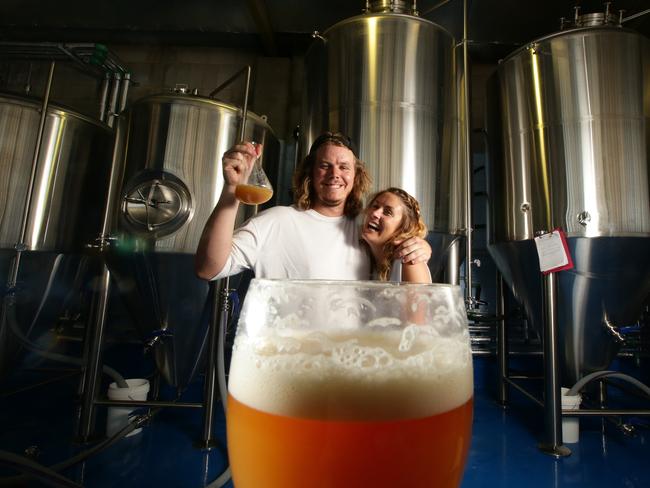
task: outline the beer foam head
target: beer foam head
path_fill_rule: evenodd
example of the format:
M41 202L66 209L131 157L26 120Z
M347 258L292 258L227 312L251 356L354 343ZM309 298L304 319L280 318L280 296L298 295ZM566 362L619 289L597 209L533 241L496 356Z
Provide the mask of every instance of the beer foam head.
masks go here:
M229 392L239 401L259 410L275 414L315 419L368 420L418 418L445 412L466 403L472 396L473 386L471 353L461 292L447 286L391 287L375 283L341 282L336 285L305 282L308 291L288 290L281 286L281 290L256 288L254 281L245 302L233 351L229 380Z

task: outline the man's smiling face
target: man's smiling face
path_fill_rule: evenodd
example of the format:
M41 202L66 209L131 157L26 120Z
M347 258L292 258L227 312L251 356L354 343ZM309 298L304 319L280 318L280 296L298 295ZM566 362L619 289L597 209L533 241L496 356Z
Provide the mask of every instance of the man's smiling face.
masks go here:
M347 198L353 189L355 176L355 157L351 150L346 147L330 143L326 143L318 149L315 155L315 161L312 178L312 184L317 198L312 207L321 213L328 215L343 215Z

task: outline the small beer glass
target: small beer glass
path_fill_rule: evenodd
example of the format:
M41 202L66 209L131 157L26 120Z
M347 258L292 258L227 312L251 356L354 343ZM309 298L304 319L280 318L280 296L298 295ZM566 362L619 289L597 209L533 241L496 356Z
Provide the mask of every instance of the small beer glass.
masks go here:
M271 199L273 195L273 188L267 176L262 167L260 150L261 146L253 142L257 153L257 157L246 183L237 185L235 189L235 196L243 203L251 205L256 205L264 203Z

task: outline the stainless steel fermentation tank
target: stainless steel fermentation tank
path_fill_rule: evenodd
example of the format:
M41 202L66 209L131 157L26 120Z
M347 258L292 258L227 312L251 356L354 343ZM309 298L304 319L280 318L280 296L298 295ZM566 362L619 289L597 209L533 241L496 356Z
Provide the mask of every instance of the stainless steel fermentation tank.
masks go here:
M202 230L219 197L223 183L221 160L223 153L237 141L242 112L240 108L208 98L190 94L177 93L150 96L136 101L122 116L117 130L127 143L122 165L123 177L115 206L117 210L112 244L108 253L108 263L118 287L145 340L153 345L157 366L168 384L180 387L186 385L198 367L208 330L208 283L195 277L193 261ZM248 111L245 138L264 144L262 163L270 175L277 174L279 159L279 143L266 120ZM253 207L241 205L237 223L252 215Z
M558 297L557 304L560 364L562 384L570 386L587 373L607 368L624 340L624 328L637 322L650 289L650 209L649 186L650 136L650 41L636 33L612 24L602 14L581 17L577 27L541 38L520 49L501 62L493 80L492 114L500 113L500 117L490 120L491 148L490 165L492 201L490 251L509 286L525 307L529 319L540 329L542 318L542 281L533 237L558 227L566 232L575 268L557 273Z
M464 200L465 168L459 153L463 144L459 141L461 121L457 114L457 95L453 38L445 29L431 22L407 13L394 13L409 10L398 7L405 2L394 2L393 13L384 12L387 2L372 2L369 12L340 22L319 35L307 52L301 140L302 152L306 153L313 140L324 130L343 131L357 143L360 158L367 164L373 180L373 189L377 190L392 186L402 187L419 200L434 252L429 264L434 273L440 269L449 245L463 233L465 225Z
M111 161L112 131L105 125L66 108L50 104L45 118L41 146L34 164L42 107L40 100L0 93L0 277L5 287L18 246L22 254L17 277L17 321L28 333L35 313L39 309L41 319L51 325L56 319L65 296L70 290L79 265L83 248L97 238L101 230L101 222ZM0 328L0 378L4 374L20 348L7 323L1 323ZM33 188L30 193L30 183L33 165L35 167ZM41 310L42 300L48 298L48 306ZM24 239L20 237L24 226Z

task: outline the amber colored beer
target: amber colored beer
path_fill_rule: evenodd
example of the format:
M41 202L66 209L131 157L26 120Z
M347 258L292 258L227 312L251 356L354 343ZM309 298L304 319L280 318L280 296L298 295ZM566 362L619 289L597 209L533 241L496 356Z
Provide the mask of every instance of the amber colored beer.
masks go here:
M459 287L447 285L399 285L374 282L253 279L249 285L232 351L228 381L227 440L232 476L236 488L459 488L471 439L473 396L472 358L463 297Z
M423 418L374 421L334 421L294 418L262 412L243 404L229 395L227 427L228 435L228 448L234 484L238 488L292 488L315 487L350 488L419 488L457 488L460 483L470 442L472 418L472 400L443 413Z
M235 195L237 199L246 204L255 205L264 203L271 199L273 194L273 190L269 188L255 185L242 184L235 187Z

